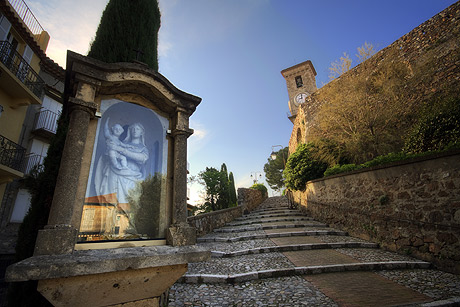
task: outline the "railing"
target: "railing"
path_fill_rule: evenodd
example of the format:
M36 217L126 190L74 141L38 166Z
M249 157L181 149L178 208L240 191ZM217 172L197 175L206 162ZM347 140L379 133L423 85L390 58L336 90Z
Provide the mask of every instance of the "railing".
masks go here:
M49 110L43 110L38 113L35 116L34 126L34 130L37 130L42 129L51 133L55 134L57 130L57 121L59 116L60 115Z
M40 98L43 92L44 87L45 83L39 76L19 53L13 49L12 45L7 41L0 41L0 60L17 78L39 98Z
M30 174L30 172L34 169L38 171L39 172L43 170L43 163L44 157L40 155L36 154L32 154L27 157L27 164L25 165L24 174Z
M25 153L26 149L5 137L0 134L0 164L4 165L11 168L22 172L23 170L25 159Z
M8 1L13 8L17 13L24 23L28 28L33 35L36 36L37 40L39 40L41 35L44 30L32 12L27 5L23 0L8 0Z

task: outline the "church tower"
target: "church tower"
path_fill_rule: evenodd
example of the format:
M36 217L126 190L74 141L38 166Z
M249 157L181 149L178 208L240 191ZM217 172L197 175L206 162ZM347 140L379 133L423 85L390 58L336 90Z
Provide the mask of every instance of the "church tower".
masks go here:
M306 61L283 70L281 72L286 81L288 91L289 99L289 108L291 115L289 118L293 123L297 113L298 109L301 104L304 103L306 98L315 91L317 90L315 77L317 74L310 60Z

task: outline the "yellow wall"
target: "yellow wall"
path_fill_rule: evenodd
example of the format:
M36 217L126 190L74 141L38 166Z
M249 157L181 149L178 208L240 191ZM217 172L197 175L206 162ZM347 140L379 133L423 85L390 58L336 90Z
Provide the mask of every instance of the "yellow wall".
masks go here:
M13 99L2 90L0 88L0 103L3 107L3 111L0 117L0 134L13 141L19 144L19 140L21 132L27 109L27 106L22 106L15 108L10 107L15 105L13 105Z

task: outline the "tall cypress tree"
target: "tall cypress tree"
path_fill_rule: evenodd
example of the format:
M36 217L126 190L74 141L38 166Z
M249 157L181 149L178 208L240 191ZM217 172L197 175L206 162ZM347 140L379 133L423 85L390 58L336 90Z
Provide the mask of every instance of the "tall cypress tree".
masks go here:
M88 56L95 58L108 63L123 62L128 62L137 59L137 52L143 52L142 56L138 60L145 63L156 71L158 71L158 33L160 26L160 18L161 16L157 0L110 0L104 11L93 42L92 42Z
M229 201L229 190L228 173L227 168L225 163L224 162L221 166L220 175L221 173L220 186L220 190L219 194L218 205L219 209L223 209L228 208L230 204Z
M231 207L232 206L237 204L237 198L236 191L235 187L234 176L232 172L230 172L229 177L229 195Z

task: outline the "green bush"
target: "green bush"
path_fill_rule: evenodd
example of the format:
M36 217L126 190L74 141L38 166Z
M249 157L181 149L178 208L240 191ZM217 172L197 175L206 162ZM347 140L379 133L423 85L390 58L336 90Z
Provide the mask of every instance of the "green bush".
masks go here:
M300 144L297 148L295 152L291 154L287 162L284 172L286 187L293 190L303 190L307 182L314 179L321 178L328 165L326 163L319 161L314 158L316 149L312 143L308 143L306 144Z
M260 184L253 184L250 188L252 189L261 191L263 196L268 196L268 191L266 187L264 186L266 185Z
M324 176L330 176L341 173L348 172L355 170L359 168L356 164L345 164L343 165L336 165L329 168L324 172Z
M406 139L403 151L409 153L419 153L429 151L445 149L447 147L460 147L460 97L455 97L439 101L435 101L423 108L418 122L409 133Z

